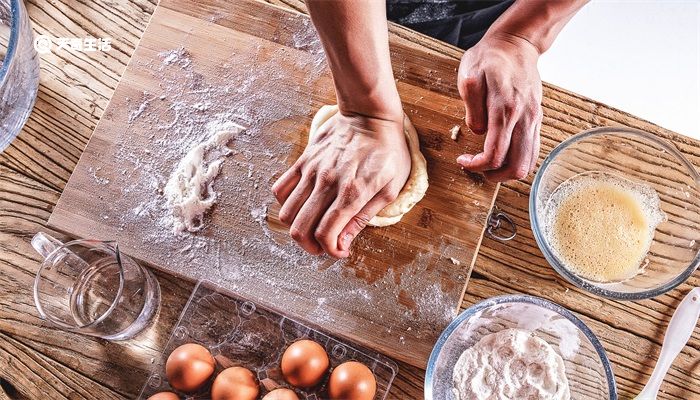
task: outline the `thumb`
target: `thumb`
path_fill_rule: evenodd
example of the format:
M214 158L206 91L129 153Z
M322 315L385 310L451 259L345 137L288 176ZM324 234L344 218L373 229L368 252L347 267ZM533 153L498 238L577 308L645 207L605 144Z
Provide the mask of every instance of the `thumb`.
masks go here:
M380 191L353 217L350 220L340 233L338 239L338 247L340 250L349 254L349 249L352 242L357 236L368 224L370 220L388 204L395 199L395 196L389 196L384 191Z

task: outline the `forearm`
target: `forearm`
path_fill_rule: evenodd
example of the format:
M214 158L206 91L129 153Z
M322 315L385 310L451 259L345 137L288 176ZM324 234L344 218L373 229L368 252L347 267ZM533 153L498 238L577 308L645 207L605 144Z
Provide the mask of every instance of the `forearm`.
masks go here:
M494 23L486 33L486 37L516 37L526 40L535 46L540 54L546 51L551 45L559 33L576 12L586 4L588 0L518 0Z
M322 41L333 76L339 106L342 114L354 114L390 120L402 117L401 104L394 81L389 52L385 0L338 1L316 0L307 0L309 12Z

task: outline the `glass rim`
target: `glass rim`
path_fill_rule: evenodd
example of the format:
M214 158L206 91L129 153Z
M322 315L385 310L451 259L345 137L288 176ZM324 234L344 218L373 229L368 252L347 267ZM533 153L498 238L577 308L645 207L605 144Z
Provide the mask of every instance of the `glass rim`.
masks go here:
M467 308L449 324L441 334L432 350L428 362L424 382L425 400L433 400L433 389L432 385L437 359L449 338L462 323L478 313L494 306L509 303L524 304L530 304L544 308L554 312L565 318L576 326L584 335L593 346L603 366L605 373L610 400L614 400L618 398L616 382L609 359L601 342L587 325L571 311L558 304L540 297L523 294L511 294L487 298Z
M33 288L33 294L35 305L40 315L40 317L66 330L75 331L93 327L102 322L108 317L118 304L123 292L125 278L122 257L116 241L104 241L88 239L77 239L58 246L44 258L35 276ZM119 287L115 296L108 309L104 312L96 319L89 323L80 325L70 325L56 319L46 314L40 302L39 287L42 276L41 275L47 265L47 262L57 254L59 250L65 250L72 246L78 245L92 248L96 248L114 253L119 269Z
M10 37L5 56L0 67L0 86L3 86L10 66L13 62L17 47L18 37L20 33L20 24L23 17L21 0L10 0L10 16L11 20L10 24Z
M593 294L607 298L619 300L637 300L653 298L670 291L684 282L691 276L700 265L700 250L696 253L695 257L684 270L671 280L654 288L635 292L621 292L601 287L582 278L565 268L554 254L540 229L541 224L537 215L537 196L543 176L552 162L560 152L572 145L586 138L607 134L625 134L632 135L660 146L671 154L676 157L677 161L687 169L688 174L695 182L695 188L700 192L700 175L693 165L675 146L671 141L641 130L624 127L598 127L586 130L568 138L555 147L544 160L536 174L533 181L529 198L529 214L532 231L536 241L545 258L555 271L572 284Z

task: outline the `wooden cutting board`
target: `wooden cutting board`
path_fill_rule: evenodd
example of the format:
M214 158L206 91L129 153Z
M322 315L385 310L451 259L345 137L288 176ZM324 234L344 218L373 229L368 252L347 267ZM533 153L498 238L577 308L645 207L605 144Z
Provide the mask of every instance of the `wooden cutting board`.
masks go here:
M454 142L448 130L462 122L464 110L455 85L458 62L418 50L399 37L390 37L395 76L406 113L416 126L428 165L430 186L424 199L395 226L366 229L355 242L350 259L341 261L306 255L289 239L287 231L277 220L278 207L270 191L271 184L303 151L311 119L319 106L335 103L332 82L318 38L308 17L255 1L201 0L162 0L48 223L81 238L117 239L125 252L156 267L193 279L205 278L308 323L414 365L424 367L434 342L458 310L483 232L498 187L460 170L454 160L463 152L478 152L484 138L464 133ZM205 219L205 228L196 234L174 234L162 191L167 179L189 149L208 138L227 122L236 122L247 128L231 142L232 153L225 161L213 188L218 194L217 203Z

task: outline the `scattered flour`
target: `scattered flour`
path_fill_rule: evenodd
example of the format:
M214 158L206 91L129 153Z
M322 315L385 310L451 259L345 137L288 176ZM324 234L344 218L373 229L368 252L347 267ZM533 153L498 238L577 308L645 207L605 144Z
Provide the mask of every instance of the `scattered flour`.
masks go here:
M180 162L168 181L164 190L169 211L172 212L174 228L176 232L188 231L193 232L199 231L202 227L204 214L213 206L217 198L217 193L213 188L213 181L218 175L225 157L232 152L226 145L244 128L233 124L231 128L219 131L206 141L193 147Z
M366 270L368 262L378 262L358 251L345 261L309 255L290 239L287 230L267 220L277 212L277 203L269 188L297 156L294 146L270 133L272 126L277 131L307 121L319 105L317 100L332 95L332 82L321 43L309 21L303 17L290 17L283 23L291 29L291 36L282 35L277 39L293 46L272 50L264 41L234 42L230 53L203 54L202 50L185 46L162 52L149 61L135 61L134 68L158 81L160 86L141 94L138 101L131 101L124 115L114 115L128 123L122 133L114 138L114 152L104 157L104 164L119 171L109 183L120 189L107 191L100 205L109 204L110 225L115 225L117 239L135 251L135 256L170 268L193 279L208 279L243 296L259 297L255 290L265 283L269 304L285 304L285 310L296 315L303 315L315 324L329 325L338 314L328 310L345 310L369 321L377 321L377 310L400 309L380 318L388 337L399 342L402 335L408 346L407 335L434 338L455 315L454 293L463 290L463 282L446 280L437 265L458 252L439 257L452 244L446 243L422 253L394 254L395 244L388 240L383 249L371 248L392 262L385 271ZM246 127L234 135L232 145L203 151L204 166L198 171L203 177L217 177L188 189L204 202L215 201L216 206L187 215L185 219L204 211L205 220L227 221L223 223L202 223L198 218L190 219L192 229L174 233L177 219L169 207L168 184L177 170L183 172L183 182L196 171L181 171L181 164L216 134L234 125ZM360 236L353 246L368 249L373 245ZM210 57L205 74L201 73L200 57ZM188 196L175 195L170 202L182 204ZM414 299L405 299L406 292L422 294ZM239 73L241 64L250 67L245 74ZM416 233L407 230L399 236L407 237ZM293 129L288 135L305 134ZM290 73L302 80L288 79Z
M460 127L459 125L455 125L450 131L450 135L451 139L455 141L457 140L460 133Z
M94 168L90 167L88 172L91 172L94 179L97 184L102 185L107 185L111 182L108 178L104 177L98 175L98 173L101 169L101 167Z
M153 98L147 98L149 93L145 92L144 91L144 95L145 99L141 102L136 110L131 111L128 118L129 123L133 122L135 120L140 117L149 105Z
M186 68L190 66L191 60L188 53L183 46L179 48L159 53L158 55L162 60L162 64L158 70L162 70L166 67L172 64L177 64L182 68Z
M537 399L542 400L570 400L570 390L563 359L546 341L526 331L515 329L507 329L485 336L477 343L463 352L453 369L453 394L457 400Z

